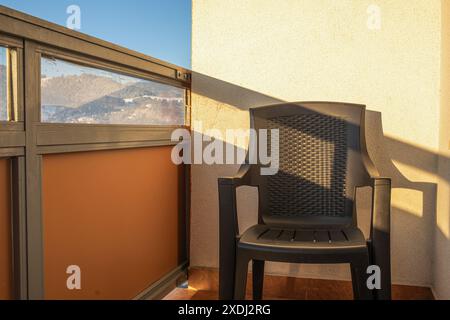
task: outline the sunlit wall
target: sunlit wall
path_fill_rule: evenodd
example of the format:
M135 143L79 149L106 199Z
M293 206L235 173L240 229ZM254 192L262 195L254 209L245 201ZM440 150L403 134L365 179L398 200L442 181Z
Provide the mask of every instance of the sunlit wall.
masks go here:
M431 286L433 282L433 252L436 221L436 194L438 178L439 144L441 65L441 0L379 0L375 1L357 0L336 1L328 0L294 0L290 1L252 0L247 1L193 0L193 36L192 66L195 73L193 77L193 120L203 121L203 126L193 130L204 130L208 127L235 128L248 126L248 115L245 111L248 107L276 101L335 101L365 104L370 111L368 115L368 130L369 150L382 174L393 177L392 244L392 259L393 279L395 283ZM196 266L216 267L218 263L218 226L217 177L234 173L237 166L215 166L197 165L192 170L191 265ZM269 266L268 272L276 274L338 279L350 277L348 266L300 266L274 263ZM239 213L242 230L256 221L256 192L246 189L239 193ZM365 212L360 222L363 229L367 231L369 213ZM442 242L448 243L448 225L446 234L442 234ZM381 133L381 121L385 134Z
M433 284L436 295L440 298L450 299L450 199L450 1L442 1L442 37L441 41L442 45L441 68L441 99L439 161L438 168L438 182L437 205L436 227L434 249L434 275Z

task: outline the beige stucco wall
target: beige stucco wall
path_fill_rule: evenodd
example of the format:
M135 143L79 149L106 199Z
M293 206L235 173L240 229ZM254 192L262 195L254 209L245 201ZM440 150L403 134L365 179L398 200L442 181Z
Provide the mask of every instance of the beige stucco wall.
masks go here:
M434 252L433 287L436 295L440 298L450 299L450 1L442 1L442 37L441 41L442 45L441 68L441 100L439 154L438 171L437 212L436 218Z
M279 0L193 0L192 62L193 82L192 118L195 130L200 131L213 127L221 128L248 128L248 108L278 101L310 101L319 100L348 102L366 104L370 112L368 116L368 130L369 150L383 175L393 176L392 244L393 280L397 283L420 285L431 285L433 281L432 265L436 218L436 187L439 152L445 139L439 135L440 114L441 0L339 0ZM191 265L216 267L218 263L218 213L217 176L234 174L236 166L220 166L194 165L192 171ZM326 278L349 278L348 266L301 266L273 263L268 268L269 273ZM239 192L239 217L242 230L256 221L257 201L255 190L245 189ZM370 4L377 4L381 10L381 29L371 31L366 24L369 17L367 10ZM360 222L362 229L367 230L368 213L366 209ZM440 241L448 244L448 232ZM194 121L202 121L202 129ZM385 135L381 134L381 119Z

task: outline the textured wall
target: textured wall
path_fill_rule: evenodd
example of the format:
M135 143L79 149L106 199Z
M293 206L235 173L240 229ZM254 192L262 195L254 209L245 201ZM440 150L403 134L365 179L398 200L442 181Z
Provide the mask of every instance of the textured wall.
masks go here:
M450 299L450 199L450 1L442 1L442 43L441 90L442 94L441 99L440 130L440 135L438 176L437 211L435 236L434 251L434 279L433 284L435 295L439 298L443 298Z
M193 5L193 40L192 65L195 72L193 79L193 120L204 121L202 129L194 123L194 130L202 130L208 127L231 128L248 127L248 107L279 101L310 101L319 100L359 103L368 105L369 150L383 175L393 176L392 247L393 278L396 283L432 285L432 249L435 219L436 173L438 164L440 97L441 2L437 0L368 1L296 0L291 1L251 0L246 1L194 0ZM237 166L214 166L196 165L192 170L191 264L195 266L218 266L218 227L217 176L233 174ZM300 266L274 263L267 270L272 273L325 278L349 278L348 266ZM242 230L256 221L256 193L249 188L239 192L239 214ZM381 10L381 29L371 31L366 24L369 17L367 8L375 2ZM367 230L368 219L366 209L360 222L363 229Z

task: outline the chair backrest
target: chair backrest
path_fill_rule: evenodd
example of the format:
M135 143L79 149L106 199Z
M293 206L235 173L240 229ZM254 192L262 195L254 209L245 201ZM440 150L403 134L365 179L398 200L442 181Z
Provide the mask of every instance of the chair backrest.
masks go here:
M278 149L279 157L279 172L273 175L261 175L262 164L253 165L251 171L253 183L259 186L260 223L304 228L314 228L350 225L356 225L356 217L354 207L355 187L369 184L367 164L370 159L366 149L364 127L365 106L350 104L322 102L309 102L305 103L287 103L251 109L251 125L258 133L260 129L267 129L269 133L269 155L272 147L270 135L271 129L278 129L279 137Z

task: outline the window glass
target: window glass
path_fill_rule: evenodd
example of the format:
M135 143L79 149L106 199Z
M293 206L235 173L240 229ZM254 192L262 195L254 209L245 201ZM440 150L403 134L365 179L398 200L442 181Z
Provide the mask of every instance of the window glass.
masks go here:
M43 57L41 63L41 121L51 123L118 124L155 125L185 125L185 90L176 87L100 69L84 66L61 60L47 57Z
M7 62L8 56L7 48L3 47L0 47L0 121L7 121L8 119L8 66Z

